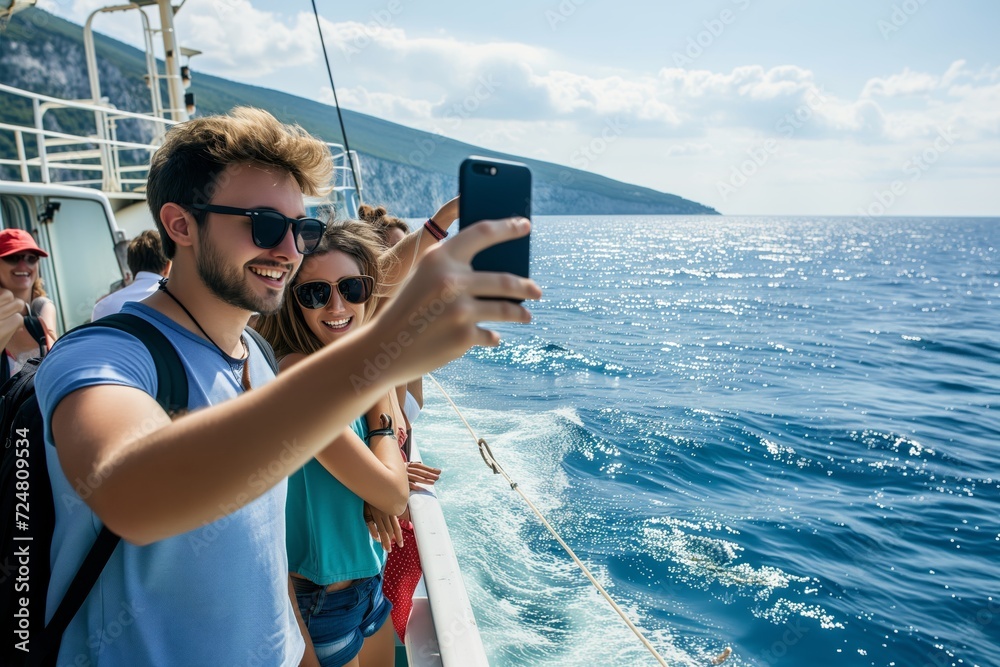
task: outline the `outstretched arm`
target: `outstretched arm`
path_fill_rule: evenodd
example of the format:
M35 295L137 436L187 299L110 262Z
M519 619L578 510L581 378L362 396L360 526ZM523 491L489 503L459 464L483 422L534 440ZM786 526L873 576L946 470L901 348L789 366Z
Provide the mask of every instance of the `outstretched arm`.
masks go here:
M317 455L347 425L392 388L452 360L474 345L497 346L499 335L479 325L483 322L529 322L528 310L510 301L478 299L481 294L518 300L539 298L541 292L532 281L508 274L473 272L468 263L481 249L527 234L531 225L525 219L479 223L430 251L395 299L388 303L369 325L314 354L263 387L226 402L171 421L152 397L135 387L105 384L79 389L65 396L53 410L51 429L63 470L69 480L94 480L85 501L110 529L132 543L146 544L194 529L243 507Z
M421 226L394 246L386 250L381 259L381 263L386 273L384 283L389 289L390 295L404 281L414 264L439 242ZM444 204L430 217L442 230L447 230L458 217L459 205L459 198L455 197Z

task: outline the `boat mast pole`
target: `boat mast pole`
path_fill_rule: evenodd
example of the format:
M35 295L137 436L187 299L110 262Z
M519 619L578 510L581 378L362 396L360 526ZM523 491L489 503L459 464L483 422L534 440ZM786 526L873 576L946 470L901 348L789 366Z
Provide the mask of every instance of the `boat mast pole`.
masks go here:
M187 121L188 117L184 100L184 92L180 70L180 55L174 27L174 8L169 0L157 0L160 16L161 29L165 59L165 78L167 82L170 118L177 121Z

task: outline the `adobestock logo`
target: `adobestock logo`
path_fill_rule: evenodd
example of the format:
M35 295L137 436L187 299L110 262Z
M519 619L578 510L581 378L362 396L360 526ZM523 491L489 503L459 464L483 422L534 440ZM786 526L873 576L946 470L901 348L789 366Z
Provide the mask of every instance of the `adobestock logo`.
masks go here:
M943 154L949 151L960 137L950 125L947 129L937 128L937 135L931 145L918 154L912 156L901 165L900 169L904 175L908 176L909 184L916 183L940 159ZM909 190L908 182L897 178L886 189L874 191L870 202L858 209L858 215L869 220L887 213Z
M704 29L688 39L683 53L675 51L672 55L674 65L679 68L691 66L699 58L723 35L728 26L732 25L737 21L738 15L732 10L727 8L720 11L716 17L702 22ZM744 11L750 7L752 0L731 0L740 11Z
M382 341L379 346L382 351L373 358L364 359L363 377L355 373L351 373L350 380L355 392L359 393L381 377L382 373L390 367L414 341L414 336L419 336L445 311L447 306L458 298L459 292L454 286L449 284L443 290L440 297L436 298L429 304L420 308L410 314L408 321L413 331L401 331L393 341Z
M586 4L587 0L561 0L554 10L546 10L545 17L551 30L555 31L559 25L567 21L582 5Z
M390 0L386 7L372 12L372 20L362 26L361 34L355 35L351 40L338 44L347 62L351 61L355 55L359 55L362 51L372 44L375 38L382 32L392 27L395 18L403 12L404 7L400 0Z
M460 101L454 103L443 112L442 116L449 124L452 131L458 130L466 120L470 118L480 109L483 104L493 97L498 89L502 87L502 83L491 73L478 76L474 90ZM408 164L415 167L423 167L434 154L441 143L446 140L444 133L439 127L434 127L430 132L429 136L417 138L414 142L415 148L408 153L407 160Z
M595 161L605 154L609 148L629 127L628 123L617 117L607 120L599 135L594 137L586 144L578 148L572 155L570 159L572 165L576 168L582 170L589 170Z
M780 151L782 144L776 139L769 138L753 145L746 150L748 158L731 168L728 179L717 181L716 185L718 193L725 202L734 194L743 187ZM814 115L827 101L822 86L809 92L805 97L804 103L782 117L775 123L774 129L783 136L785 140L791 139Z
M884 40L888 41L891 35L898 31L904 26L909 23L910 19L926 4L928 0L905 0L901 3L892 5L892 11L888 19L881 19L877 22L877 26Z

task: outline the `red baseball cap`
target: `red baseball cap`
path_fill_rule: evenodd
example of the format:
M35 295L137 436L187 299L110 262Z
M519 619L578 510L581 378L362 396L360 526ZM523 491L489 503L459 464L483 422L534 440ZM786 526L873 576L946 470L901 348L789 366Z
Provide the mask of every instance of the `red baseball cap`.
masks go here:
M0 257L4 257L9 255L26 252L33 253L42 257L48 257L48 253L41 249L36 243L31 235L24 230L13 228L0 231Z

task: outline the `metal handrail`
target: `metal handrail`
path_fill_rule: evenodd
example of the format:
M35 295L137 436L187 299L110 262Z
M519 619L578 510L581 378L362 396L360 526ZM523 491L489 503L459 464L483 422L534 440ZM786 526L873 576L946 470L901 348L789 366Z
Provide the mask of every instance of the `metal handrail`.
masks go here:
M415 667L488 667L489 663L443 514L434 489L424 487L419 490L410 492L409 505L420 556L426 599L414 598L414 606L407 628L405 642L409 664ZM421 460L417 446L412 443L411 460Z
M99 172L102 176L100 183L89 179L73 180L74 184L96 185L106 192L125 196L131 194L129 187L144 184L142 180L125 177L148 170L148 164L121 164L121 151L139 150L153 152L158 148L158 143L142 143L117 139L117 122L124 120L144 121L154 124L153 139L162 137L165 130L179 121L117 109L114 105L86 100L65 100L0 84L0 91L31 100L34 112L34 125L22 125L0 122L0 132L13 132L18 159L0 159L0 165L19 167L21 182L32 182L30 168L40 169L42 183L53 182L52 171L78 170L82 172ZM64 109L93 113L105 125L96 128L97 136L72 134L44 128L45 113L57 109ZM355 183L354 174L348 165L348 156L342 144L327 143L333 163L333 177L331 185L334 191L361 191L361 183ZM34 137L38 155L28 158L25 150L24 135ZM353 158L358 159L356 151L351 151ZM51 147L64 150L51 151Z
M177 124L177 121L155 117L148 114L120 110L110 104L96 104L91 100L66 100L24 90L0 83L0 92L4 92L51 104L53 108L58 107L100 112L113 111L118 116L156 122L170 125Z

